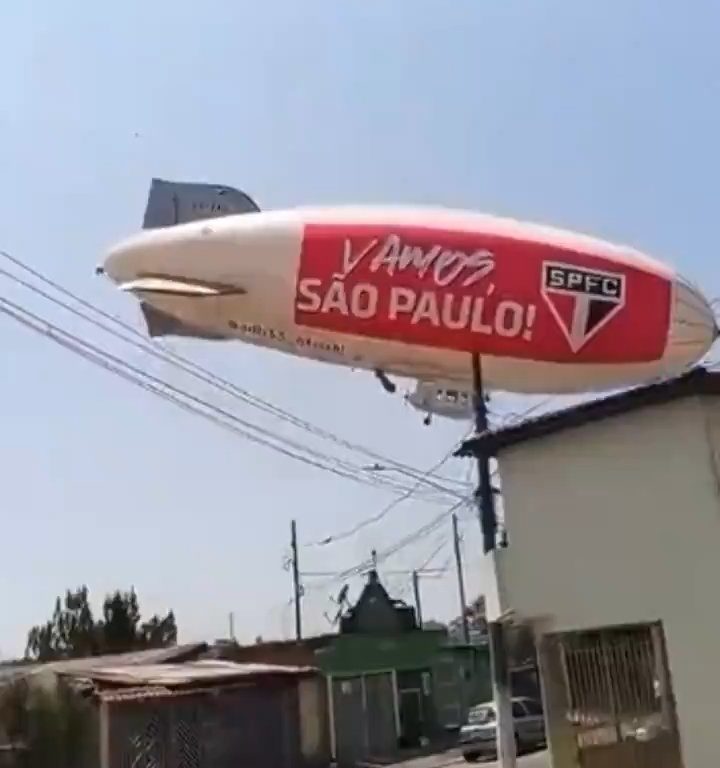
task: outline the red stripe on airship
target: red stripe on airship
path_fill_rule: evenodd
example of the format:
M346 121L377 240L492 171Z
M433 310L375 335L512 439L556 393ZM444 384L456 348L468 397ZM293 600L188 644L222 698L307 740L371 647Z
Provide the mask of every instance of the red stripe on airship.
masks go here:
M295 295L295 323L334 332L494 356L567 363L631 363L655 361L664 355L670 326L672 287L670 278L644 263L614 258L610 252L582 252L529 239L523 240L495 234L406 226L372 225L307 225L304 231Z

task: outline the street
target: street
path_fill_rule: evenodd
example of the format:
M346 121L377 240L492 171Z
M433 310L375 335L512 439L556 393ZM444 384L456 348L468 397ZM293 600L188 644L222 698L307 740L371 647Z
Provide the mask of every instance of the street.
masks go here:
M454 749L440 754L418 758L391 765L385 768L456 768L464 766L474 765L465 762L456 749ZM517 761L518 768L549 768L549 758L546 750L532 754L519 757ZM499 768L496 761L481 762L474 764L485 768Z

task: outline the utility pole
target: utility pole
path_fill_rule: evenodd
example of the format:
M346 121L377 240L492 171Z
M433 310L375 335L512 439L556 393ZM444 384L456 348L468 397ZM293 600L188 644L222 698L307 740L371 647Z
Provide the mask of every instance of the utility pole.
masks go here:
M488 635L490 650L491 674L497 721L496 735L497 741L497 761L500 768L516 768L516 749L512 708L512 691L506 649L504 626L500 621L488 621ZM478 477L477 502L483 539L483 554L491 553L491 557L495 557L497 523L494 494L491 484L489 458L486 454L478 453L477 461ZM487 410L482 379L481 362L478 353L473 353L472 359L475 429L478 435L484 433L488 428Z
M418 628L422 629L423 624L421 602L419 584L419 575L417 570L412 570L412 579L416 612L416 617Z
M458 589L464 643L469 645L469 634L466 598L465 593L461 551L460 552L457 513L453 512L452 517L453 541L457 573Z
M295 633L297 642L302 639L301 599L301 589L299 577L299 569L297 545L297 535L296 520L291 520L291 539L292 561L293 591L295 610Z
M234 613L230 611L229 616L229 636L230 640L235 641L234 624Z

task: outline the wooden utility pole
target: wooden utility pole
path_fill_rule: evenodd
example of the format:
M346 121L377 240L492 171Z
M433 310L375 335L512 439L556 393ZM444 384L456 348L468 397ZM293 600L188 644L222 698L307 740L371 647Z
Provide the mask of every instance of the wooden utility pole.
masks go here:
M512 708L512 691L506 649L504 626L500 621L487 621L490 652L491 674L497 719L497 761L500 768L516 768L516 749ZM479 451L477 457L478 478L477 501L483 540L483 551L493 557L496 546L497 521L493 491L491 483L489 456ZM481 436L488 428L487 409L482 379L481 362L478 354L472 354L472 365L475 420L475 432Z
M458 523L457 514L453 511L452 516L453 541L457 575L458 591L464 643L469 645L469 633L466 598L464 584L464 578L462 564L462 559L459 541Z
M299 577L299 569L297 545L297 537L296 520L291 520L291 540L292 562L293 588L293 595L295 610L295 634L298 641L302 639L301 597L301 589Z
M416 611L416 619L418 628L422 629L423 624L421 602L419 584L419 575L417 570L412 570L412 579L414 596Z

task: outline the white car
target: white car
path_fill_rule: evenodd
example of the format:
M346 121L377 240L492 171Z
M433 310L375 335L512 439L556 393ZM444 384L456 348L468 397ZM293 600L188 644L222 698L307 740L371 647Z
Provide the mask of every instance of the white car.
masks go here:
M468 762L474 762L485 756L494 756L496 752L496 726L497 718L494 702L487 702L475 706L470 709L467 722L460 730L459 743L464 759ZM518 697L512 700L515 742L518 753L534 748L544 746L546 742L545 723L541 703L530 698Z

